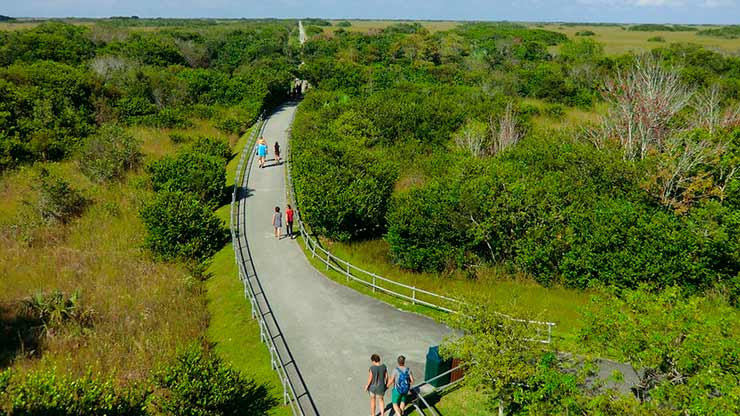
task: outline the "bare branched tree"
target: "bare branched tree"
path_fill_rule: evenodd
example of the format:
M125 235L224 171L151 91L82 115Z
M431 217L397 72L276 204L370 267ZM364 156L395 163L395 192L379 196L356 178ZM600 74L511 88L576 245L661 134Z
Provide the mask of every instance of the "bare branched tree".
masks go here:
M509 147L514 145L520 141L524 134L518 126L516 115L513 105L510 102L503 113L498 120L489 119L489 129L491 137L490 154L497 154Z
M662 151L665 145L665 141L671 133L670 122L673 117L688 104L693 92L681 84L677 73L663 69L655 59L643 57L637 60L633 68L627 72L619 71L615 79L608 81L605 86L605 97L611 108L604 122L605 133L611 137L618 139L624 150L624 159L629 160L644 159L652 148Z
M720 123L721 127L725 128L729 128L736 127L740 126L740 105L735 105L734 107L730 107L725 110L724 114Z
M721 96L719 88L716 84L710 88L703 92L695 95L691 104L695 111L695 116L693 122L693 127L703 128L709 131L713 135L718 127L722 125Z
M126 60L116 56L105 55L96 57L90 62L90 69L94 72L102 79L106 81L110 80L110 79L115 72L126 69L129 65Z
M488 140L487 131L487 126L481 122L473 120L469 120L459 131L455 133L454 138L456 144L459 148L469 152L473 157L483 157L486 153L485 145Z
M714 186L712 181L708 179L708 174L697 174L696 170L700 165L712 162L716 158L725 150L724 145L703 141L699 142L679 136L674 136L666 139L664 157L660 158L656 180L657 190L657 196L663 205L670 206L680 211L685 211L694 200L695 196L705 196L711 193Z

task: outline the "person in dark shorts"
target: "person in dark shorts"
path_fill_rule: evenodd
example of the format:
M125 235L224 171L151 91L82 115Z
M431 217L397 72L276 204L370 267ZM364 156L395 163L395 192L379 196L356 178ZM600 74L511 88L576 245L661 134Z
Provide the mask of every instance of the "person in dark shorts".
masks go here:
M371 416L376 416L376 401L378 403L381 416L384 414L385 403L384 400L384 395L387 389L388 376L386 366L382 364L379 354L372 354L371 359L371 366L368 373L368 380L364 390L369 393L370 399L370 404Z
M285 212L286 216L286 233L289 239L293 237L293 228L294 216L294 212L290 204L288 204Z
M274 145L274 152L276 164L280 165L280 146L278 142L276 141Z
M408 400L410 395L411 386L413 386L414 380L411 370L405 366L405 357L401 354L397 359L398 367L394 369L387 382L387 387L393 386L392 395L392 402L394 411L396 415L403 415Z

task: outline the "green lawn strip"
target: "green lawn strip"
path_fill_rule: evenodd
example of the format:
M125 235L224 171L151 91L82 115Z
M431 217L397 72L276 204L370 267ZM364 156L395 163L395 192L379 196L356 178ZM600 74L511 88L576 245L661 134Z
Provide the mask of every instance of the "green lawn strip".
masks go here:
M587 305L593 293L589 291L571 289L557 286L545 287L530 279L513 277L505 271L494 268L480 270L477 279L473 280L457 275L445 277L429 273L418 273L405 270L392 264L388 254L387 244L382 239L355 243L329 243L329 248L334 255L359 267L402 283L455 298L465 298L470 296L487 301L496 309L509 311L514 310L523 318L557 323L553 330L553 339L558 349L576 352L580 351L576 336L580 326L581 314L580 309ZM316 261L315 267L325 273L326 267ZM341 279L334 279L342 283L346 282L344 276L335 272ZM428 308L421 308L418 312L427 314ZM370 289L362 293L373 295ZM304 250L309 258L312 253Z
M271 367L269 351L261 341L257 322L251 318L250 306L243 294L243 287L238 277L232 246L230 243L214 256L208 270L211 276L206 283L207 293L207 306L210 318L207 336L210 341L216 344L215 348L218 354L235 368L259 382L269 384L274 395L282 402L282 387L276 372ZM271 411L272 415L291 415L289 407L281 406Z
M487 407L487 398L482 391L475 390L474 388L467 386L455 387L444 395L443 400L436 403L429 402L441 416L488 416L495 413ZM410 415L421 415L416 410Z
M437 321L443 321L446 313L427 306L416 304L401 298L384 293L378 290L374 293L371 287L347 278L346 275L330 268L327 270L326 264L317 257L312 257L312 253L304 245L302 237L298 237L296 240L310 264L317 270L333 281L344 285L366 295L371 296L405 311L421 314L429 317Z
M243 293L243 287L238 278L238 271L231 242L213 257L207 271L211 276L206 283L207 293L207 306L210 318L207 334L208 339L215 344L215 349L220 356L238 370L253 378L259 383L268 383L273 394L282 404L282 389L280 379L272 368L268 349L260 340L259 325L251 317L250 305ZM246 132L240 139L235 148L236 157L232 158L227 168L227 183L233 183L236 166L239 160L240 152L249 136L250 132ZM228 224L230 206L226 205L216 210L216 215ZM285 405L272 410L270 414L275 416L292 415L291 409Z

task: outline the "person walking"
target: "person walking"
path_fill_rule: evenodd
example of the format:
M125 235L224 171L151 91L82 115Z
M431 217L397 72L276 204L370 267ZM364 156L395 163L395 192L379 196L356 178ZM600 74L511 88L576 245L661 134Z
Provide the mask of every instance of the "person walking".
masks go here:
M293 235L294 212L290 204L288 204L285 212L286 216L286 233L288 237L292 239Z
M380 415L383 416L385 407L384 396L387 389L387 384L388 378L387 367L382 363L379 354L372 354L371 359L371 365L368 372L368 379L364 390L369 393L370 401L370 406L371 416L376 416L376 404L379 404Z
M275 237L279 239L280 237L282 225L282 216L280 212L280 208L276 206L274 210L275 211L272 218L272 224L274 228Z
M257 147L257 151L259 166L259 168L263 168L267 154L267 145L265 139L262 137L260 137Z
M278 142L276 141L274 145L274 152L276 164L280 165L280 146Z
M405 366L405 362L406 358L401 354L397 359L398 367L394 369L390 377L387 382L387 386L389 389L393 385L392 394L392 403L395 415L403 415L403 413L409 398L409 394L414 381L413 375L410 369Z

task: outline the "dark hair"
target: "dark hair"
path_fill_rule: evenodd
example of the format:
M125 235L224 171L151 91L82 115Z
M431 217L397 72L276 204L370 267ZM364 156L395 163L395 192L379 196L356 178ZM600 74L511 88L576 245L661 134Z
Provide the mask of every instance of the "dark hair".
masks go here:
M292 208L290 204L287 204L287 206L289 209L293 209Z
M400 366L404 366L406 358L402 355L400 355L399 357L398 355L397 361Z
M275 208L275 212L280 212L280 209L277 205Z
M370 356L372 362L380 362L381 358L380 357L378 354L372 354L371 357Z

